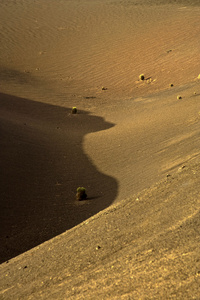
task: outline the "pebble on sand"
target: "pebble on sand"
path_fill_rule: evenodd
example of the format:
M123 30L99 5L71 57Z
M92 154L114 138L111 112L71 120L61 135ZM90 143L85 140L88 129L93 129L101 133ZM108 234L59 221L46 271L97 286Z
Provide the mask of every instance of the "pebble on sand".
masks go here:
M98 245L96 248L96 250L102 249L100 248L102 247Z
M87 198L86 189L84 187L81 187L77 188L76 199L79 201L88 199Z
M72 109L72 114L76 114L77 113L77 109L78 108L74 107Z
M139 80L144 81L145 77L144 74L140 74L139 76Z

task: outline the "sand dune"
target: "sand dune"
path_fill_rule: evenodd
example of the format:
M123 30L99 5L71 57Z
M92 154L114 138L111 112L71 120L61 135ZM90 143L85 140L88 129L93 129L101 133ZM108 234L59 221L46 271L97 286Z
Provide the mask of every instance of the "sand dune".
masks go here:
M180 5L170 6L148 6L148 2L144 2L140 5L136 5L138 1L91 1L87 2L73 1L46 2L41 0L38 4L31 1L10 1L9 4L2 2L1 59L1 65L12 70L27 72L27 78L31 75L38 78L42 81L53 81L50 100L48 92L41 83L34 87L37 93L41 92L40 97L42 101L63 103L63 98L73 98L76 102L81 97L89 94L101 96L101 85L109 88L109 98L119 97L123 99L127 96L139 96L168 88L170 83L183 84L193 80L199 73L198 63L199 59L199 18L200 10L199 6L193 7ZM136 82L140 73L145 73L147 77L151 77L155 82L146 86L139 86ZM27 96L25 87L19 91L14 84L14 93L20 92L20 96ZM39 95L34 95L29 86L27 95L37 101Z
M172 293L179 295L177 284L181 284L180 299L183 291L189 296L196 295L196 275L189 272L186 280L182 277L164 282L166 277L154 278L151 283L145 285L145 293L141 292L143 274L151 249L158 249L161 243L161 252L157 251L152 255L165 269L163 257L168 261L173 257L178 257L178 262L174 266L174 273L181 271L185 264L193 269L192 260L196 259L197 241L194 232L198 225L199 191L194 189L198 179L191 176L195 160L197 170L200 154L200 101L199 63L200 59L200 7L198 1L173 0L140 1L118 0L86 1L52 0L48 1L0 0L0 69L1 91L0 98L1 154L1 217L0 260L4 262L66 231L111 205L117 205L117 213L110 208L108 215L113 224L121 219L120 236L116 233L117 225L112 225L104 237L107 213L97 216L89 229L81 225L62 235L2 266L3 271L14 270L16 264L31 264L41 266L40 258L47 249L55 246L56 262L60 256L67 260L65 253L58 249L65 239L75 239L67 251L72 269L76 259L83 259L84 268L78 267L77 283L81 288L74 292L67 292L67 297L81 299L81 293L101 298L100 288L93 292L92 284L102 286L114 299L121 295L123 300L132 297L146 299L148 289L152 290L152 296L168 295L164 290L170 286ZM97 241L87 250L87 244L91 242L93 230L104 242L112 235L112 244L123 244L123 236L137 232L141 245L127 252L127 258L132 251L141 258L138 262L138 286L134 286L134 292L125 289L116 273L126 272L126 246L116 250L117 255L123 256L123 271L118 264L118 256L108 248L102 257L97 268L92 271L102 274L87 285L81 276L90 276L85 269L87 262L78 252L81 247L84 256L93 255L91 250ZM19 274L19 280L14 276L3 289L2 294L6 299L18 294L20 299L26 298L26 294L30 287L28 282L24 293L15 288L15 282L22 280ZM56 299L65 282L64 276L53 292L48 294L34 282L43 297ZM167 192L180 205L180 215L175 216L168 202L168 197L162 193L165 188L167 178ZM74 200L77 186L86 186L89 200L79 203ZM104 283L102 278L107 265L116 265L119 270ZM129 200L148 187L147 195L143 192L143 203L139 209ZM179 247L170 252L165 236L169 236L169 243L183 241L183 248ZM173 174L187 165L186 175L177 174L176 181L172 180ZM45 264L44 272L49 273L52 258L50 255ZM182 187L187 187L188 197L181 203ZM113 295L115 287L108 282L115 280L122 287ZM148 274L161 272L159 265L155 264ZM166 225L161 233L162 213L166 219ZM71 109L75 105L78 109L78 115L71 115ZM179 237L178 224L184 223L184 229ZM47 278L37 273L42 282L48 282ZM160 181L165 183L158 184L155 196L153 186ZM151 240L151 246L145 247L145 239ZM141 73L145 75L145 81L138 80ZM192 238L187 246L187 234ZM155 218L158 229L151 223ZM143 230L149 226L149 230L143 235ZM61 272L61 262L56 272ZM129 218L137 218L136 224ZM142 264L142 252L146 263ZM144 281L149 282L149 274ZM186 258L180 258L186 252ZM126 200L125 209L122 204ZM148 196L151 200L148 206ZM129 209L132 214L128 217Z

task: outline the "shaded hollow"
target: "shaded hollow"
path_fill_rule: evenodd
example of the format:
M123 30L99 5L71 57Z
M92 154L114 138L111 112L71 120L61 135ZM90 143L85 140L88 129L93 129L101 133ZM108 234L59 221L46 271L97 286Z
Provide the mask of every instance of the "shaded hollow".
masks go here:
M77 115L71 115L71 109L41 103L4 94L0 94L1 107L0 118L0 128L1 142L0 153L1 161L0 166L1 170L0 181L0 217L1 221L0 232L0 262L5 261L71 228L110 205L116 197L118 186L116 180L104 174L100 173L92 163L83 150L83 138L88 133L112 128L113 124L105 122L103 118L90 115L84 111L80 111ZM88 201L76 202L76 190L78 186L84 186L88 194Z

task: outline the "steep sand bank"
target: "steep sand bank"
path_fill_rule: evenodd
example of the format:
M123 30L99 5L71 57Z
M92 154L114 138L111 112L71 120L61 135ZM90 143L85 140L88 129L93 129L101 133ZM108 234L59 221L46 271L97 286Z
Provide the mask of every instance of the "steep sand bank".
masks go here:
M200 275L200 267L199 252L200 242L199 238L200 232L200 187L199 183L200 177L200 160L196 159L177 170L169 177L150 188L105 210L65 233L23 254L0 266L2 287L1 294L2 299L122 299L198 299L199 295Z

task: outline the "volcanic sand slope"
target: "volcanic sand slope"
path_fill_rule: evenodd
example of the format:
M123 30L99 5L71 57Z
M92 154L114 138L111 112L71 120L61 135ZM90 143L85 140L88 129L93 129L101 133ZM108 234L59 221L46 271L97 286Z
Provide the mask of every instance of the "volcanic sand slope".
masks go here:
M1 261L5 261L69 229L113 203L128 199L117 207L97 216L90 226L82 225L2 265L2 296L6 299L27 297L28 293L41 293L44 298L58 298L58 294L70 297L114 297L123 294L125 299L130 296L143 299L159 295L183 298L197 297L198 271L197 250L199 246L198 233L199 187L198 162L200 150L200 131L199 127L200 113L200 85L198 80L200 55L200 8L197 1L156 1L154 6L150 1L89 1L41 0L36 2L29 0L9 1L0 0L1 38L0 50L1 108ZM74 201L77 186L86 186L89 200L80 204ZM143 194L143 201L135 202L133 195L161 180L165 181ZM171 179L176 170L185 165L182 173L177 175L177 181ZM77 106L79 114L74 116L70 114L72 106ZM133 286L133 271L129 272L136 265L138 269ZM103 252L98 239L109 246ZM141 73L145 73L145 80L141 82L137 78ZM103 279L107 270L111 270L107 280ZM180 222L184 224L184 230L177 229ZM196 158L195 175L192 165ZM111 275L116 263L118 270ZM66 278L70 273L73 283ZM131 262L126 264L126 255ZM45 288L52 284L50 291ZM183 99L177 100L179 94Z
M2 299L115 299L199 299L200 273L200 259L199 255L200 239L200 169L199 158L187 165L179 169L169 177L150 188L99 213L76 227L37 247L1 265L1 280L2 286L1 295Z

